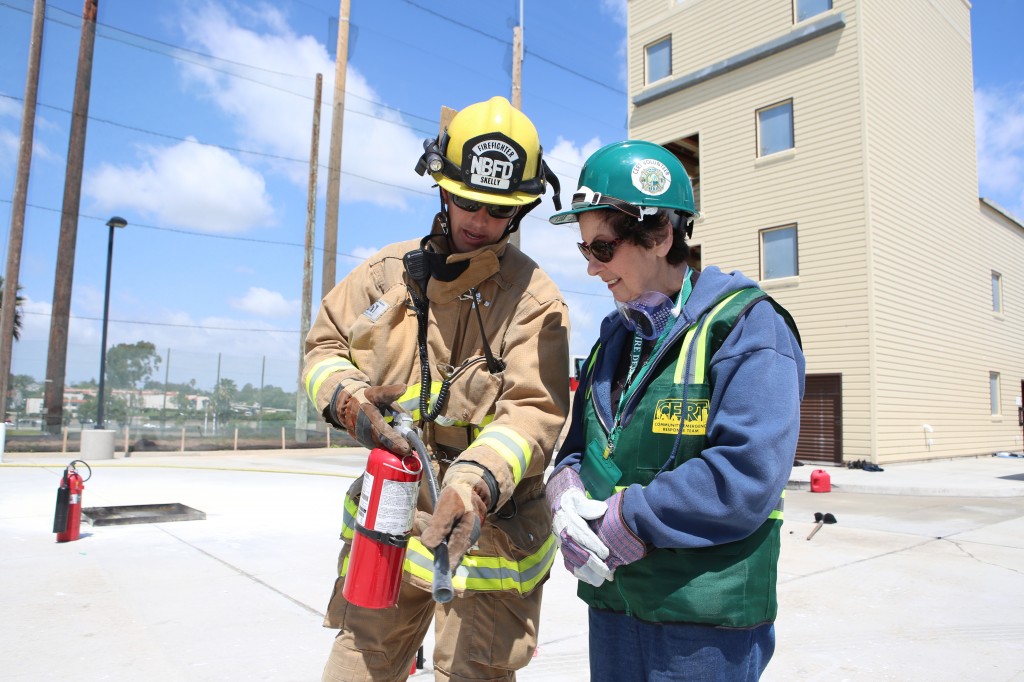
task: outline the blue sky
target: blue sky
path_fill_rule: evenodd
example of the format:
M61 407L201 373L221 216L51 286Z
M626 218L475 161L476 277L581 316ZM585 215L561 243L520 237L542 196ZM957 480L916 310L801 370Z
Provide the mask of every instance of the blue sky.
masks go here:
M97 377L109 216L121 215L130 223L115 236L108 345L150 340L165 358L170 348L169 380L213 387L220 354L221 376L258 386L262 382L293 389L297 375L309 149L315 73L324 75L313 307L319 305L324 207L334 70L330 23L338 14L337 0L282 0L272 3L196 0L156 4L125 0L100 0L69 334L68 381ZM347 86L337 273L339 279L362 258L391 241L423 236L438 205L436 190L412 171L424 138L436 135L441 105L459 108L494 95L510 95L512 27L520 14L517 0L352 0L352 37ZM625 0L524 1L523 109L538 127L547 160L562 179L564 199L571 193L583 159L599 146L626 137ZM22 340L15 344L12 372L44 377L82 1L49 0L20 280L26 302ZM1024 8L1019 0L979 0L972 10L980 192L1021 217L1024 213L1024 59L1017 47ZM596 335L596 324L613 303L602 285L589 279L575 246L576 230L547 225L552 206L548 198L523 224L522 247L552 275L571 304L573 353L586 353ZM33 0L0 0L0 238L6 258Z

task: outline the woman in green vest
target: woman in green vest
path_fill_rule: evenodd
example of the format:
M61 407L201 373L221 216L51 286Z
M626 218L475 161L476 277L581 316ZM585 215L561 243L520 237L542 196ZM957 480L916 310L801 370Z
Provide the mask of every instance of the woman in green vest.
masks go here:
M551 223L578 223L588 273L606 283L617 308L602 321L600 336L584 367L574 401L570 427L548 482L547 497L566 568L580 580L578 594L589 606L591 680L757 680L775 649L776 584L783 493L793 462L798 434L805 365L796 328L789 314L742 274L709 267L699 272L688 265L688 238L696 214L691 184L680 161L664 147L644 141L625 141L604 147L586 160L570 210L552 216Z

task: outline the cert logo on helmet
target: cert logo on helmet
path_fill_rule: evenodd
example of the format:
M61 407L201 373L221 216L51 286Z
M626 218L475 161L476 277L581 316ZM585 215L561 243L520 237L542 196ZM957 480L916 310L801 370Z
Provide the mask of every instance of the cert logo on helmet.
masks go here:
M665 193L671 185L671 173L665 164L655 159L645 158L636 162L632 168L631 179L634 187L647 195L654 196L659 196Z
M526 152L516 141L500 133L493 132L467 140L463 148L462 167L464 183L471 187L487 191L509 192L519 187L522 182Z

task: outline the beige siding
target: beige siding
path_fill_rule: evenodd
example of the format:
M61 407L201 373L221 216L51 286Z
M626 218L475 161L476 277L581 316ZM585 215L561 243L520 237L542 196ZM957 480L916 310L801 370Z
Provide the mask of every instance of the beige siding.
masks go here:
M694 134L700 135L702 212L692 240L702 245L704 263L759 276L759 229L797 224L800 276L761 284L794 314L803 335L809 373L842 373L844 457L885 462L983 453L1021 447L1015 404L1024 362L1024 232L1020 224L977 199L969 4L963 0L835 0L831 16L843 17L843 28L631 109L630 136L665 143ZM632 98L648 90L643 80L643 45L672 33L674 79L744 53L792 31L792 0L687 0L630 0L629 90ZM755 110L787 99L793 99L795 150L757 160ZM991 313L991 271L1003 273L1004 314ZM990 415L989 372L1000 372L1002 415Z
M733 55L792 29L791 10L787 2L751 2L747 0L690 0L680 3L673 0L629 0L629 37L631 57L630 83L643 87L643 54L644 46L667 35L672 35L672 73L677 76L692 72ZM636 94L637 90L631 87L631 93Z
M965 347L982 348L985 344L982 315L988 314L989 266L976 248L957 248L985 241L978 228L977 181L973 118L973 97L968 8L959 0L923 0L895 3L884 0L862 0L869 176L872 280L876 306L874 336L877 430L874 448L882 461L992 450L998 437L989 414L987 361L982 353L964 353ZM924 441L924 424L933 427L930 447Z
M868 311L865 293L865 216L860 94L857 64L856 16L852 8L838 7L848 24L844 29L633 110L630 135L663 143L693 132L700 132L703 219L695 227L694 241L703 244L703 263L742 271L756 279L760 270L759 229L790 224L797 224L800 272L798 285L778 287L767 281L764 287L794 314L803 336L809 373L843 373L845 451L864 458L869 449ZM747 50L772 38L759 33L766 21L764 11L776 17L773 34L783 34L792 28L789 2L763 2L758 13L716 12L721 3L696 3L691 14L704 16L673 32L674 43L720 45L720 31L744 37L745 43L723 38L736 51ZM762 159L756 157L756 109L786 99L793 99L795 150ZM730 56L716 52L696 68Z

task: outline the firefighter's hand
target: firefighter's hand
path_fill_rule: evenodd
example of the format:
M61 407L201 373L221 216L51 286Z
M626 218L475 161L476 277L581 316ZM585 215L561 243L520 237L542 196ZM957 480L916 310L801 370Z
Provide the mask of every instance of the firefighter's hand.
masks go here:
M432 551L444 540L448 541L450 567L453 572L460 563L463 555L474 545L479 537L481 523L491 505L491 494L481 469L471 466L455 464L449 469L435 509L429 524L420 537L422 544Z
M345 387L340 388L333 404L337 422L354 438L363 446L371 449L379 447L398 455L407 455L411 450L409 443L388 424L382 415L383 410L389 408L396 399L404 393L407 387L401 383L384 386L359 387L350 393Z

